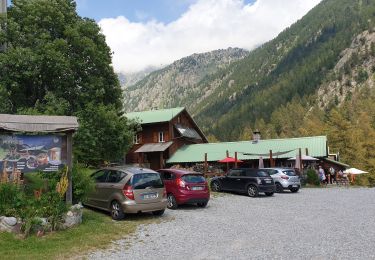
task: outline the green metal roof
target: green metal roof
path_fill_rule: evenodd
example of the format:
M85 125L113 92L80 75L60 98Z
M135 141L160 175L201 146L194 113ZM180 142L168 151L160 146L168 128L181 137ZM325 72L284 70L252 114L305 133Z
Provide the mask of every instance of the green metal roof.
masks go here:
M178 107L176 108L153 110L127 113L125 116L129 119L138 120L141 124L145 124L163 122L168 122L173 119L176 115L182 112L185 108L183 107Z
M167 160L167 163L199 162L203 162L205 153L207 153L207 161L217 161L226 157L226 151L229 150L229 155L234 157L236 151L238 155L238 159L243 160L247 160L258 159L260 155L265 159L269 157L269 151L272 150L273 154L278 153L280 155L274 155L273 158L290 158L296 156L300 147L304 155L306 147L310 156L317 157L327 157L327 136L314 136L312 137L307 137L283 139L272 139L260 140L256 143L252 141L229 142L187 145L180 148L172 157ZM244 155L246 154L252 154L250 155Z

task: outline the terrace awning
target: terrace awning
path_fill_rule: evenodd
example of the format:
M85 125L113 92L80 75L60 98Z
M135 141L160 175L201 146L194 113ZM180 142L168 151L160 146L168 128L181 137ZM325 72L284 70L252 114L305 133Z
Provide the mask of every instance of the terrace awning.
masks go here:
M142 146L135 151L135 153L155 152L162 152L169 148L173 143L171 140L170 142L156 143L150 143L142 145Z

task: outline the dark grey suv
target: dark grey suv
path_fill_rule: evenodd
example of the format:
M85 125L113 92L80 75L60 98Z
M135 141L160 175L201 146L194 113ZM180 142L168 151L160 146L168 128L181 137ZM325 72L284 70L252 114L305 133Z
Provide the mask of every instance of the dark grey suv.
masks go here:
M275 191L275 185L273 180L270 176L266 171L257 169L241 168L231 169L225 176L211 178L211 189L216 192L223 191L233 191L242 193L246 193L249 197L254 197L258 196L259 192L264 192L268 196L272 196Z

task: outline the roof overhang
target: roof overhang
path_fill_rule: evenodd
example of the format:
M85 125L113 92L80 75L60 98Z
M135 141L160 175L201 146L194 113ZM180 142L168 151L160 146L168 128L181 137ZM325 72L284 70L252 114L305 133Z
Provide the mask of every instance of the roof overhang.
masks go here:
M0 130L15 132L27 132L40 133L63 132L76 131L79 126L78 122L77 117L69 116L46 116L22 115L0 114Z
M173 143L171 140L170 142L156 143L150 143L142 145L142 146L135 151L135 153L139 153L154 152L163 152L170 147Z
M345 168L349 168L350 166L350 165L334 160L327 158L323 158L323 160L336 165L341 166Z

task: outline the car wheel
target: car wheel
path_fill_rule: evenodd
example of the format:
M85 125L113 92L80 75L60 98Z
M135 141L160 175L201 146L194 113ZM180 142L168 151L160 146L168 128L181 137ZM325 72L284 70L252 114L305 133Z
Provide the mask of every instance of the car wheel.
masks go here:
M167 207L170 209L176 209L178 205L177 206L177 202L174 196L172 195L174 194L168 194L167 199L168 200Z
M253 185L249 185L247 189L248 196L253 197L257 197L259 192L257 187Z
M157 210L159 211L154 211L151 213L155 216L162 216L164 214L165 210Z
M198 207L199 207L203 208L207 206L208 202L200 202L202 203L197 203Z
M265 192L265 195L268 196L273 196L274 194L274 192Z
M281 184L279 183L274 184L276 185L276 192L281 193L283 192L283 188Z
M119 202L117 201L113 201L111 204L111 215L112 219L116 220L120 220L124 218L125 216L121 206Z
M221 191L221 187L219 182L218 181L214 181L212 182L211 183L211 190L215 192L219 192Z
M289 190L293 193L295 193L299 191L299 188L292 188Z

